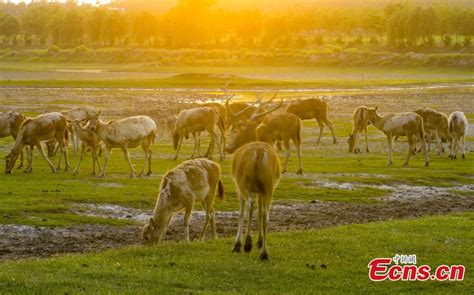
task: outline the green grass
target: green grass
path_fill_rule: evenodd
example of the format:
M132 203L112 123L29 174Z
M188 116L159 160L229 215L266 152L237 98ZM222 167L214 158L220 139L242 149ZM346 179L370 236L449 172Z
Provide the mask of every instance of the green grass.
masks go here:
M149 294L186 293L270 293L279 294L286 293L299 294L322 293L340 294L355 293L366 294L381 293L472 294L474 281L471 271L474 266L474 260L469 249L474 242L473 223L474 213L464 214L345 226L316 230L269 233L269 247L270 261L260 263L256 249L250 255L231 253L233 240L229 238L203 242L181 243L170 242L154 247L132 247L95 254L75 255L49 259L29 259L21 261L0 263L0 292L17 294L100 293ZM461 282L393 282L387 281L375 283L369 280L367 264L375 257L392 257L396 254L417 254L417 265L425 264L434 268L442 264L463 264L466 268L465 280Z

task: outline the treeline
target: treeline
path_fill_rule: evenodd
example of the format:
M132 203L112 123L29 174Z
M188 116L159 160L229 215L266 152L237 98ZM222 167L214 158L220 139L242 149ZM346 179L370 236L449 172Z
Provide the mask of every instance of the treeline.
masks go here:
M290 9L280 12L264 13L258 10L245 10L237 11L220 9L215 6L217 0L180 0L176 6L161 15L145 11L138 13L110 7L79 6L72 4L58 4L36 3L28 5L0 4L0 45L4 48L44 48L53 45L63 48L113 47L130 46L162 48L199 48L234 49L311 48L328 44L334 44L344 47L373 46L401 49L406 48L429 48L438 47L459 49L465 47L471 47L471 37L474 33L474 8L445 5L422 6L405 3L391 3L382 8L338 9L334 8Z

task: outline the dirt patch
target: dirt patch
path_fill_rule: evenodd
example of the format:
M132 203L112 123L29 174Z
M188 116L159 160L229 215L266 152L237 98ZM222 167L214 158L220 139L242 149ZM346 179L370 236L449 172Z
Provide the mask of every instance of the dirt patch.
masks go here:
M416 198L388 198L376 204L357 204L313 201L309 203L274 203L270 217L270 232L298 229L309 229L329 227L339 225L418 217L426 215L435 215L474 210L474 197L454 195L444 191L440 194ZM30 257L47 257L67 253L79 253L96 251L138 244L141 225L120 227L97 225L84 225L59 228L38 227L11 225L1 225L0 230L0 260L25 258ZM151 211L144 211L112 205L94 206L90 205L83 205L81 214L94 214L101 217L134 219L141 223L151 216ZM216 216L218 236L233 236L236 232L238 212L217 212ZM165 239L179 241L184 239L183 220L183 214L177 214L173 220ZM192 238L197 238L201 229L204 218L203 212L194 212L192 216L191 233ZM256 229L255 218L253 228Z

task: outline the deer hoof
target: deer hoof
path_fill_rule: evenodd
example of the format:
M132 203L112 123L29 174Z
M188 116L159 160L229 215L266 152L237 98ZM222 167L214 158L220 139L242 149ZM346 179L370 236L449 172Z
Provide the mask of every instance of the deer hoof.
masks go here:
M463 153L462 158L463 159L465 159L465 155Z
M301 169L299 169L296 174L299 175L303 175L303 170Z
M247 254L248 253L252 250L252 240L251 236L247 236L246 239L246 241L244 246L244 250Z
M240 253L241 251L241 242L239 241L238 243L237 241L234 245L232 252L236 253Z
M428 167L429 166L429 162L425 162L425 167Z
M386 166L390 166L394 163L391 161L389 162L387 162Z
M260 255L260 260L265 261L269 259L268 254L266 251L263 251Z

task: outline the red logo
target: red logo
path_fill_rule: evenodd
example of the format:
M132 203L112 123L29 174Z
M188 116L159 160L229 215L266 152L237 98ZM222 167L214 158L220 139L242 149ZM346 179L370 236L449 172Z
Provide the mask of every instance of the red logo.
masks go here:
M432 274L431 267L427 265L416 266L416 255L397 255L392 258L376 258L369 262L368 266L369 270L369 278L373 281L382 281L386 280L395 281L421 281L432 280L443 281L447 280L454 281L461 281L464 279L465 271L465 267L462 265L441 265L436 268Z

